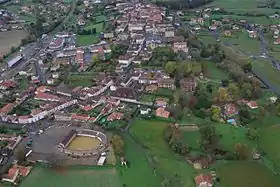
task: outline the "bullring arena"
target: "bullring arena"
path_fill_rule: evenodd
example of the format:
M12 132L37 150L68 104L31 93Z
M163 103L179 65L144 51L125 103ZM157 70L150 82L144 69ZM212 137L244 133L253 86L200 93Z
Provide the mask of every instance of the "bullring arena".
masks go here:
M61 151L70 156L77 156L84 157L88 156L97 155L104 151L106 149L107 143L107 139L106 135L101 132L93 130L86 129L82 129L76 130L72 129L64 138L58 145L57 148Z
M97 126L93 128L96 130L84 129L76 128L71 126L65 125L53 125L51 128L45 129L44 133L40 135L34 136L33 140L32 151L31 155L27 159L31 161L35 161L42 160L40 161L48 160L50 157L55 156L64 159L67 165L96 165L101 154L104 152L108 153L108 139L110 139L111 133L105 133L103 129Z

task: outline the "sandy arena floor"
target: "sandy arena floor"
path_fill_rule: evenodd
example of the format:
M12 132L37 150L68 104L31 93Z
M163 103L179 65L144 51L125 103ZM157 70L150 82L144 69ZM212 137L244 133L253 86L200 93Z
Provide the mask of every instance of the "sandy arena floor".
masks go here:
M96 138L86 137L80 136L78 136L74 138L70 143L67 148L67 149L72 150L89 150L96 149L100 143L100 141Z

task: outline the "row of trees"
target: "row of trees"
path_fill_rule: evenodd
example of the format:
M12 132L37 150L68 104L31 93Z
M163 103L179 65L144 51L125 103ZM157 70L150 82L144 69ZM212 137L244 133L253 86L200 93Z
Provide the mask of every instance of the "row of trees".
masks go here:
M117 156L122 157L126 156L125 155L125 151L124 148L125 144L121 136L120 136L116 134L114 134L111 139L110 142L110 143L112 146L114 150L114 152Z

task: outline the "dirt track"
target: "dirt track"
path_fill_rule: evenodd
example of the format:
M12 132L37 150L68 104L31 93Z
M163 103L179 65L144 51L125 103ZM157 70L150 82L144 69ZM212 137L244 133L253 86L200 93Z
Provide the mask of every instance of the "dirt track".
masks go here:
M25 31L21 30L12 30L14 31L4 32L0 32L0 56L9 52L10 52L11 47L16 47L20 44L21 40L22 39L27 36L27 33Z

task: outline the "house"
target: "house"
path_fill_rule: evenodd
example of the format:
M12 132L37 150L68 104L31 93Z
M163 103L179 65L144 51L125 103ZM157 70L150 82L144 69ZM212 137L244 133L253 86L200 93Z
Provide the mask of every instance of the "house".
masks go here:
M269 99L271 103L276 103L277 99L277 97L273 97L275 96L269 98Z
M0 83L0 90L7 90L15 87L16 85L16 83L14 81L6 80Z
M147 85L145 88L145 91L151 93L155 92L158 88L159 87L155 84L149 84L151 85Z
M211 175L201 174L199 175L194 178L196 186L199 187L211 187L213 186L213 182L212 177Z
M9 103L5 105L0 109L0 114L6 114L10 112L10 110L11 112L13 108L17 106L16 105L15 103Z
M81 64L85 63L84 62L84 50L80 48L79 47L76 51L76 63Z
M55 65L51 66L50 71L52 71L52 72L56 71L60 68L60 64L53 64Z
M162 79L158 81L158 87L161 88L166 88L174 90L175 89L174 80L175 79Z
M223 115L224 113L225 117L230 117L235 115L238 114L238 110L235 104L231 103L229 103L225 105L224 108Z
M273 44L275 45L279 45L280 43L280 39L278 39L274 41Z
M25 177L29 174L31 169L33 168L31 167L26 167L18 165L14 165L8 170L8 174L4 174L2 178L2 181L6 182L10 182L11 183L16 184L16 181L20 176Z
M125 87L119 87L121 88L117 88L112 94L112 96L117 98L130 99L135 100L139 97L138 96L135 90L131 88Z
M112 32L108 33L104 33L104 37L105 39L109 39L114 37L114 33Z
M178 42L174 42L173 45L173 51L175 52L182 51L188 53L188 49L187 42L185 41L176 41Z
M164 34L166 38L173 38L175 35L174 29L172 28L170 28L166 30Z
M248 30L249 37L252 38L257 38L257 31L250 31Z
M211 25L210 27L209 25L209 30L212 30L213 31L217 29L217 26L215 25Z
M150 113L151 111L151 109L149 108L141 108L140 111L141 116L142 115L146 115Z
M41 92L36 92L36 94L34 98L34 99L38 100L49 101L56 102L60 101L60 98L58 96L47 93Z
M196 79L181 79L180 82L180 89L184 91L185 92L190 92L195 91L195 89L197 85L196 81L194 80Z
M228 37L230 37L232 35L231 31L227 30L225 32L224 30L224 35Z
M52 78L57 79L59 78L59 74L60 73L56 72L52 74Z
M86 23L84 19L83 18L79 18L77 24L80 26L84 26Z
M119 112L114 112L107 117L107 121L112 121L119 120L123 118L124 114Z
M162 98L158 98L157 100L156 98L155 105L157 107L161 107L165 108L167 105L167 101L166 100Z
M68 113L57 112L54 114L55 120L60 121L70 121L72 118L72 114Z
M257 109L258 107L258 103L255 101L250 101L245 104L251 109Z
M81 122L85 122L89 120L90 116L89 115L81 114L72 114L71 117L72 120Z
M127 65L131 64L131 63L134 58L133 56L127 53L127 54L119 56L118 62L121 64L123 64Z
M170 114L170 112L166 111L164 108L160 107L156 110L156 115L157 117L168 118Z

